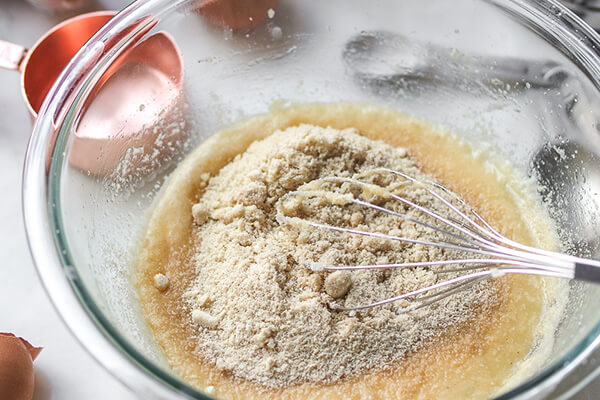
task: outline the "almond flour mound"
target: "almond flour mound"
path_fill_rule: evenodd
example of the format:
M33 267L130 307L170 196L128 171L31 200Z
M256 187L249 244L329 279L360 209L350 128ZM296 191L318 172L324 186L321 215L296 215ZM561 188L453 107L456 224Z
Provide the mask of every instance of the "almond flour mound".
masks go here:
M419 169L406 150L361 137L355 129L338 130L308 125L301 125L276 132L265 139L254 143L211 178L206 177L207 185L198 203L191 210L195 219L193 267L197 273L185 295L191 323L197 327L196 350L203 359L235 377L270 387L281 387L304 383L329 383L376 368L386 369L452 329L457 329L480 313L487 312L500 301L499 284L487 281L435 304L403 315L396 312L409 303L403 301L358 312L340 312L332 309L333 302L348 307L374 302L448 278L452 274L438 274L431 268L342 272L318 272L306 267L312 264L331 265L369 264L449 259L450 251L277 222L277 212L282 196L316 179L329 176L352 177L378 167L392 168L422 179L434 180ZM435 239L437 233L393 216L361 207L330 204L311 200L286 207L286 213L338 225L414 238ZM410 185L401 190L407 198L447 214L422 187ZM374 198L375 202L415 216L415 210ZM392 177L372 177L373 182L386 188L397 184Z

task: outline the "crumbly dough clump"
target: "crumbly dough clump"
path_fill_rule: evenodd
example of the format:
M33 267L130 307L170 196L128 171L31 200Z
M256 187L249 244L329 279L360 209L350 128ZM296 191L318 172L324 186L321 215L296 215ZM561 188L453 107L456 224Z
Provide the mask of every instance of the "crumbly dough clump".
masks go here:
M403 301L358 312L340 312L332 309L333 302L348 307L374 302L448 278L452 274L439 274L427 268L341 272L316 271L307 267L314 264L326 265L374 264L445 259L452 255L438 248L412 245L278 222L276 212L282 196L315 179L329 176L352 177L378 167L392 168L422 179L433 179L419 170L406 150L361 137L355 129L338 130L307 125L282 130L253 144L210 179L204 193L192 210L196 224L194 234L194 265L196 277L185 294L190 310L190 321L197 329L197 352L216 367L237 377L270 387L280 387L308 382L328 383L376 368L386 368L440 336L448 329L466 322L498 301L498 287L491 282L480 284L471 290L463 291L435 305L404 314L396 312L409 303ZM310 200L284 206L285 213L338 225L414 238L435 239L437 233L394 216L357 206L337 205ZM447 214L422 187L411 185L399 190L408 198ZM416 211L400 204L377 198L377 193L371 193L371 200L416 217ZM392 187L398 183L393 177L373 176L372 181L384 187Z

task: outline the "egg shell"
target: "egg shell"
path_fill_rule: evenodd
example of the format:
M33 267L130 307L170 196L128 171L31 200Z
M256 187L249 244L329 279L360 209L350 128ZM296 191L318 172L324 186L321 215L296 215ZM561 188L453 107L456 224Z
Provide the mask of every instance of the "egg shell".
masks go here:
M42 348L35 347L25 340L9 333L0 333L0 399L5 400L31 400L34 390L34 376L33 361L37 356Z

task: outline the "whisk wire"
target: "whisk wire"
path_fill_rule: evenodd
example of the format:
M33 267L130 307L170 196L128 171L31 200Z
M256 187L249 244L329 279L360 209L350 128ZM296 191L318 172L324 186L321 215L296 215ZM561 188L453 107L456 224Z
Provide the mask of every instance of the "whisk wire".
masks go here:
M436 260L380 264L328 266L313 263L308 266L315 271L366 270L401 268L429 268L455 265L459 267L430 270L437 274L468 272L421 288L370 304L348 307L332 304L333 308L342 311L360 310L405 300L417 303L398 309L397 313L410 312L437 302L488 279L510 274L523 274L571 279L585 276L585 280L600 281L600 262L532 247L513 241L500 233L458 195L439 183L418 180L402 172L386 168L377 168L357 175L353 178L339 177L325 177L310 182L293 192L288 193L281 198L277 208L277 218L280 223L303 224L317 228L416 245L430 246L472 255L472 257L460 257L448 260ZM302 200L319 197L333 204L344 206L352 204L388 214L439 233L446 239L434 240L413 238L334 225L286 215L281 205L295 195ZM393 191L412 184L420 186L448 211L450 215L443 215L438 211L419 204ZM431 219L434 223L368 201L369 194L397 201ZM404 180L390 190L377 184L360 181L378 174L391 174ZM348 186L360 187L363 199L356 198L355 194L342 194L323 189L323 183L337 183ZM444 196L451 198L458 206Z
M572 268L572 264L577 258L568 255L552 252L521 244L506 237L493 228L486 220L461 198L458 195L439 183L427 181L418 181L414 178L404 173L387 168L379 168L369 171L373 173L386 172L403 178L415 184L422 186L430 185L442 191L453 198L465 207L484 227L480 225L438 193L431 189L425 188L428 192L460 217L467 221L471 227L475 228L479 232L492 240L485 240L485 244L504 254L516 256L526 259L530 259L533 254L558 258L566 261L565 268ZM432 216L437 215L436 219L447 224L446 218L440 216L436 213L412 202L406 200L405 204L409 204L418 210L423 212L428 215ZM470 228L454 221L451 217L447 218L455 223L450 225L464 233ZM494 243L492 239L507 246L526 251L525 254L517 252L513 249L504 247L498 243ZM537 260L543 264L547 264L548 260L544 256ZM474 237L477 241L477 234L471 230L470 237ZM403 201L399 196L393 195L396 200ZM457 228L457 225L462 225L462 229Z
M372 170L374 172L387 172L404 178L412 182L417 182L430 185L442 191L459 202L473 214L477 220L487 228L487 231L481 230L481 226L473 221L465 214L455 207L445 199L433 191L428 192L442 202L456 213L465 219L471 222L471 225L477 228L480 232L484 232L493 237L493 239L506 245L532 253L541 255L554 257L562 259L570 263L575 262L580 259L576 257L565 254L553 252L526 245L512 240L501 234L467 203L455 193L439 183L433 182L419 181L404 173L387 168L380 168ZM567 265L568 269L572 266Z
M432 302L425 304L422 303L415 306L411 306L398 310L399 313L413 311L417 309L437 302L449 296L466 285L473 281L480 281L488 278L492 271L483 271L450 279L427 287L404 293L400 295L372 303L353 307L343 307L336 304L332 308L342 311L360 310L388 304L401 300L413 298L421 294L431 292L440 289L444 290L420 297L420 301L429 299Z

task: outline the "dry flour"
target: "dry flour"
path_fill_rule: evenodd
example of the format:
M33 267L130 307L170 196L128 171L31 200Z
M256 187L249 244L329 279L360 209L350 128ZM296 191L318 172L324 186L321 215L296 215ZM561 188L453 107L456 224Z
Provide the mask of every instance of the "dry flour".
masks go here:
M316 272L306 267L312 263L335 265L386 263L450 258L449 252L431 247L416 246L311 228L277 223L276 214L281 197L312 180L327 176L350 177L378 167L394 168L418 178L433 179L419 170L406 150L362 137L354 129L338 130L307 125L302 125L277 132L263 140L254 143L213 177L205 176L206 188L200 200L192 209L195 222L193 259L196 276L186 293L190 319L197 327L196 350L202 358L236 377L271 387L280 387L307 382L328 383L375 368L386 368L440 336L450 328L458 327L497 303L499 287L490 281L451 297L440 303L408 314L396 314L406 303L401 302L358 312L339 312L331 309L332 301L349 307L369 303L448 278L428 269L339 272ZM335 206L314 200L286 207L286 213L340 225L408 237L433 238L436 234L420 226L383 213L351 206ZM403 191L404 196L436 209L436 204L422 188L408 185ZM388 188L396 184L393 178L373 177L377 184ZM384 204L410 214L415 212L396 204Z

